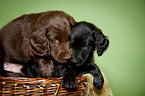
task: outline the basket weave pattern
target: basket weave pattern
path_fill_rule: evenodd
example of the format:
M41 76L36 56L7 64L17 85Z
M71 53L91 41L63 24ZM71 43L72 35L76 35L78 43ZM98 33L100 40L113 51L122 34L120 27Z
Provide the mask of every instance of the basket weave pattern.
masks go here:
M51 78L53 77L47 78L31 78L15 77L0 77L0 94L3 96L17 95L21 96L26 95L24 96L32 95L43 96L41 95L46 96L82 96L86 95L87 85L87 78L85 77L78 77L76 78L78 83L78 86L76 91L72 92L69 91L62 87L61 82L61 78Z

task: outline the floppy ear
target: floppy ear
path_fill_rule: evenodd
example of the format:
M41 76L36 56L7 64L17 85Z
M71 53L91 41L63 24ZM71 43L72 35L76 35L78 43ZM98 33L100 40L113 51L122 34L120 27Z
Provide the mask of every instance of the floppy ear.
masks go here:
M76 22L73 18L74 17L70 17L70 21L72 27L73 26L77 23Z
M107 48L109 45L109 41L106 36L104 36L102 32L100 31L102 30L95 30L94 32L96 33L94 33L96 41L95 42L98 56L101 56Z
M35 30L37 31L33 31L30 38L29 42L31 47L32 52L37 55L40 56L46 56L50 54L50 50L48 40L45 34L46 32L45 31L47 30Z

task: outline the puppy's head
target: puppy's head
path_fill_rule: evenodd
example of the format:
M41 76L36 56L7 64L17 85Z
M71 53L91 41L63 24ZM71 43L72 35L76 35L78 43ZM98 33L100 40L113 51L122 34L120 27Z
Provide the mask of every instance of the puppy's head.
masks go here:
M104 36L100 29L97 28L97 27L90 23L84 22L80 22L76 24L72 29L71 35L71 39L72 55L72 62L76 63L77 64L82 64L87 60L90 55L92 55L94 50L95 50L96 47L98 56L101 56L103 53L107 48L109 44L109 40Z
M68 61L66 60L71 58L72 50L70 46L70 39L71 27L75 24L75 20L72 17L65 13L61 11L48 11L50 12L46 12L42 14L41 14L37 21L35 25L31 36L30 43L33 53L40 56L46 56L51 54L55 60L61 63L64 63Z

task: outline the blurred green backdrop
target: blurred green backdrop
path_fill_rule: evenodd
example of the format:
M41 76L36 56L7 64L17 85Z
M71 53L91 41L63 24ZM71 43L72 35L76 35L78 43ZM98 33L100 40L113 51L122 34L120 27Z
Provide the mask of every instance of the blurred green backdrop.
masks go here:
M95 60L98 65L100 68L105 74L110 83L111 88L115 96L145 96L145 58L144 60L145 54L145 43L143 43L145 40L145 0L0 0L0 28L1 28L10 21L15 18L23 14L25 14L45 11L52 10L62 10L74 17L76 21L86 21L94 23L97 26L109 37L110 41L110 45L108 49L104 54L103 56L99 57L98 57L95 52Z

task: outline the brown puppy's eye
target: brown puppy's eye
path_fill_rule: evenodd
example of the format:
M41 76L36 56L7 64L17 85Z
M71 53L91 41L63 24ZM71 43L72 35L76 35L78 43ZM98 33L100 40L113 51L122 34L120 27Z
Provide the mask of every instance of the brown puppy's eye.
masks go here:
M59 41L60 40L55 40L55 44L56 42L58 45Z
M54 42L54 46L56 46L60 45L60 41L56 39L52 42Z

